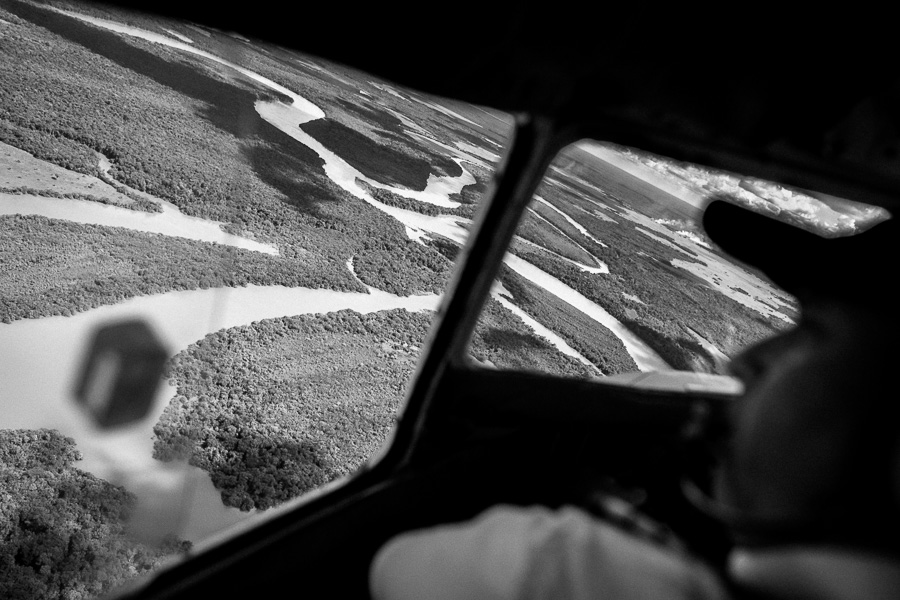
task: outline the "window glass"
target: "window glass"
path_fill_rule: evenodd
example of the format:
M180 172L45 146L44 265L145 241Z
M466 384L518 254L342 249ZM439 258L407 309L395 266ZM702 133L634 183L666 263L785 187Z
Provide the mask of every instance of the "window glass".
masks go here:
M0 8L0 401L0 473L4 495L0 505L0 589L16 591L18 597L93 597L153 569L213 534L354 471L378 449L388 434L457 251L512 125L507 115L398 88L368 75L227 32L106 7L62 2L39 5L12 0Z
M524 216L480 322L472 351L478 361L500 368L520 368L587 377L611 377L611 381L674 389L702 388L737 392L740 384L724 376L729 359L741 349L791 325L798 316L796 299L771 284L763 275L730 259L707 238L700 223L703 207L712 194L728 194L733 202L827 236L853 234L888 216L880 209L675 161L626 147L587 141L568 146L554 160Z

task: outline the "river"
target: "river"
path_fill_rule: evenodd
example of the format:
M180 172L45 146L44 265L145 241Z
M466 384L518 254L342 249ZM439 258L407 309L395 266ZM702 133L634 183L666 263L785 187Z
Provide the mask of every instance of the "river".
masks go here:
M462 244L467 236L467 230L459 224L465 219L446 215L430 216L380 203L358 185L357 179L404 196L443 206L455 206L447 197L475 181L462 165L460 157L454 159L461 166L462 174L457 177L430 177L425 190L420 192L384 185L365 176L300 128L300 124L325 117L325 112L309 100L261 75L179 40L112 21L86 16L74 12L53 9L68 15L107 29L184 51L232 68L253 80L290 98L290 104L278 101L256 101L255 108L262 118L289 136L310 148L325 162L324 169L327 176L341 188L395 218L405 225L407 233L412 239L420 239L429 234L438 234ZM587 308L590 316L619 336L641 371L669 369L668 365L642 341L605 310L557 279L509 254L505 262L518 273L557 296L571 304ZM429 106L457 118L468 120L449 109L428 101Z
M402 297L371 289L369 294L273 286L180 291L140 297L66 317L22 320L0 326L0 378L4 383L0 426L7 428L52 427L74 438L84 457L78 467L132 490L139 496L138 520L144 522L145 534L172 520L173 505L185 521L176 534L196 542L250 515L223 506L204 472L181 465L166 465L152 459L152 427L175 391L166 383L157 392L153 413L141 423L113 433L96 430L70 400L70 387L92 330L99 324L135 316L148 320L173 355L210 332L273 317L350 309L365 312L395 308L436 310L440 297L434 295ZM339 187L399 220L412 240L436 234L463 244L467 234L460 217L429 216L379 203L357 184L357 179L411 198L441 206L455 206L447 197L476 180L464 169L465 156L453 157L464 171L457 177L431 177L424 191L394 188L372 181L299 128L299 124L325 116L324 110L269 79L178 40L116 23L65 12L70 15L113 30L189 52L230 67L260 83L291 98L292 102L256 102L256 109L264 120L317 153L325 162L324 171ZM33 214L232 244L274 254L275 248L236 236L224 237L219 223L182 215L175 207L156 198L163 205L163 213L149 214L90 202L26 196L0 195L0 214ZM619 336L641 370L669 369L667 365L638 338L603 309L557 279L521 259L508 254L506 262L514 271L585 312ZM536 328L562 351L585 362L582 357L551 332ZM218 235L218 239L204 239L206 233Z
M71 390L92 331L99 325L134 317L146 319L172 355L216 330L287 315L320 313L348 309L364 313L402 307L410 311L436 310L439 299L436 295L401 297L371 289L369 294L270 286L241 287L169 292L165 294L137 297L115 305L101 307L68 317L58 316L17 321L0 326L3 353L0 368L4 412L0 419L3 428L54 428L75 439L83 458L78 467L139 494L139 499L158 501L177 497L184 477L195 477L191 472L152 459L152 428L176 390L166 383L157 392L152 414L140 422L123 430L108 432L96 429L71 400ZM178 533L188 539L197 540L220 529L222 525L238 521L248 514L222 507L215 490L209 486L196 491L187 528ZM215 520L210 512L211 505L223 508Z
M222 223L185 215L170 203L159 200L163 212L151 213L84 200L51 198L30 194L12 194L0 193L0 215L20 214L25 215L37 215L80 223L121 227L144 232L155 233L201 241L218 243L274 255L279 253L275 246L228 233L221 229Z

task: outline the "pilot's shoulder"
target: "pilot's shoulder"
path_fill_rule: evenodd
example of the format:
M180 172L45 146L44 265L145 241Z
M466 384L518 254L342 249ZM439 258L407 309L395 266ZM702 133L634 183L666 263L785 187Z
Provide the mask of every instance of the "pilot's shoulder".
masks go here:
M373 596L379 600L397 600L410 598L461 599L530 599L545 598L580 599L608 597L627 598L690 598L717 599L728 597L716 575L705 565L684 554L630 534L572 506L554 510L543 507L517 507L501 505L492 508L470 521L408 532L395 537L382 547L374 559L370 573L370 585Z

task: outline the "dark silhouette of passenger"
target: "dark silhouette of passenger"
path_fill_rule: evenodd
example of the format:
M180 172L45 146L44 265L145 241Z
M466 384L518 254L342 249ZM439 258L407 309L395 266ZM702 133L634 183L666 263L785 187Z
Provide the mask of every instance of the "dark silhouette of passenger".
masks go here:
M721 201L714 201L705 209L704 226L710 238L737 259L759 269L799 300L802 314L794 327L741 353L732 363L733 373L745 383L745 393L734 402L730 433L711 499L714 513L728 525L735 539L725 571L719 572L698 558L626 532L575 508L495 506L472 521L403 534L383 546L372 565L371 588L376 599L417 598L617 598L900 598L900 399L896 391L900 306L896 293L898 225L890 219L852 237L827 239Z

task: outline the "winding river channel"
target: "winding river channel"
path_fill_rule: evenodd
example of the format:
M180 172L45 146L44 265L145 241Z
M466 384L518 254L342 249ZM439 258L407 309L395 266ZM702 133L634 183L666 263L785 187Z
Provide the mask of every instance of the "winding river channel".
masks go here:
M168 383L159 386L153 415L126 430L109 433L96 430L70 401L70 388L89 337L98 324L137 316L149 321L173 355L211 332L267 318L350 309L362 312L399 308L415 311L436 309L441 298L434 295L402 297L371 289L368 294L276 286L251 286L174 292L133 298L112 306L99 307L73 316L22 320L0 326L0 378L3 382L1 428L51 427L74 438L84 457L78 467L129 489L139 497L138 519L148 532L169 521L175 506L181 517L176 534L196 542L252 514L224 507L205 473L193 467L160 463L152 458L152 427L175 391ZM463 165L482 161L464 148L456 148L453 159L464 169L460 177L431 177L425 190L419 192L385 186L366 177L297 126L302 123L326 116L322 109L288 89L256 73L194 47L190 42L66 11L71 16L117 32L155 42L223 64L292 99L292 103L259 101L254 106L264 120L314 151L325 162L324 171L335 184L403 223L410 238L420 240L434 233L462 243L468 234L459 217L425 215L379 203L357 183L357 179L401 195L448 208L458 205L447 198L475 180ZM219 223L187 216L158 198L162 213L144 213L87 201L0 194L0 214L35 214L80 222L116 226L238 246L262 252L277 253L277 248L223 233ZM601 307L557 279L518 257L507 255L506 264L522 276L574 306L615 333L643 372L670 368L651 349ZM494 296L563 352L588 364L587 360L554 334L527 317L496 286ZM604 266L595 266L594 276L603 276Z

